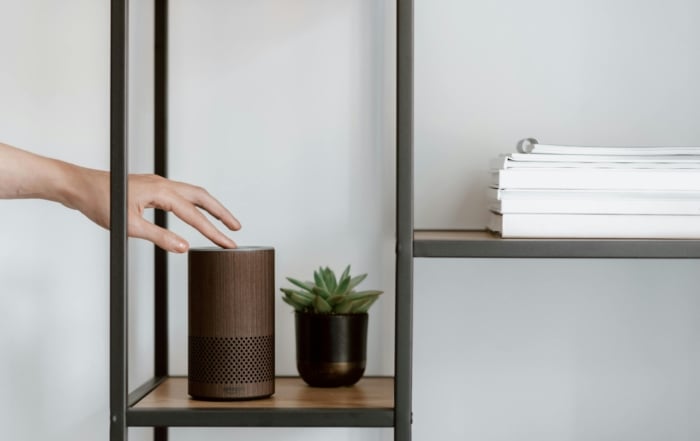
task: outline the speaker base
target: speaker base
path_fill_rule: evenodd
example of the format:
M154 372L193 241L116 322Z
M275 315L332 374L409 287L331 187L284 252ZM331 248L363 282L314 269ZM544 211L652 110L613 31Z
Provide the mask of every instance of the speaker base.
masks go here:
M194 399L204 401L243 401L260 399L264 399L273 395L275 391L274 381L248 384L219 384L201 383L190 381L188 383L188 394Z
M273 396L273 394L252 397L238 398L218 398L195 396L190 394L190 399L197 401L222 402L245 401L252 401L265 399L269 398Z

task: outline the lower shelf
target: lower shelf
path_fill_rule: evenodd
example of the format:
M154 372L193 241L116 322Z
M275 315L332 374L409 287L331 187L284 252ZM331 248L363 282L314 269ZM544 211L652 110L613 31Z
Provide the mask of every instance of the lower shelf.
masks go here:
M333 388L311 388L297 377L280 377L276 378L275 393L271 398L246 401L201 401L191 399L187 393L187 379L183 377L168 377L162 381L151 391L127 410L127 425L134 427L198 427L394 427L394 379L390 377L365 377L353 387Z

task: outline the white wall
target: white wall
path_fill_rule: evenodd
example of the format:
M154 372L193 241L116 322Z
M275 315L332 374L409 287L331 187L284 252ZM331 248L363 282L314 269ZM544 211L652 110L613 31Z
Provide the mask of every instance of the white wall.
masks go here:
M0 422L0 438L7 440L55 440L106 439L107 428L108 342L108 234L85 218L56 204L34 201L1 201L0 206ZM20 2L2 0L0 7L0 140L38 152L89 166L105 168L108 164L108 52L108 3L89 0L65 2L42 1Z
M696 80L700 74L700 39L696 20L700 12L700 3L693 0L656 1L652 0L546 0L508 1L416 0L415 92L416 144L416 223L422 227L448 227L483 226L486 218L485 184L488 160L496 154L513 151L517 140L531 136L548 143L606 145L698 145L700 130L698 123L700 92Z
M624 260L417 259L415 282L415 318L414 435L416 440L449 439L568 441L609 440L697 440L700 436L698 419L700 314L698 261ZM533 136L550 143L617 145L699 145L700 90L696 80L700 72L699 2L689 0L655 1L540 0L483 2L451 0L416 1L416 222L418 227L481 227L486 219L484 191L488 158L514 150L517 139Z
M239 217L245 228L233 236L240 243L276 246L278 284L286 274L302 276L317 264L353 264L356 270L371 272L369 284L388 290L372 313L369 373L388 374L393 370L394 6L373 0L235 1L171 1L171 176L207 187ZM697 440L698 387L700 302L694 291L698 281L696 261L572 260L416 260L414 439L514 440ZM550 142L617 144L698 144L698 36L692 24L700 9L693 1L641 2L544 1L474 2L425 0L416 2L416 220L419 227L476 227L484 223L482 191L488 157L511 150L520 137L535 136ZM108 439L108 234L84 218L57 205L33 201L5 201L0 204L0 439ZM108 167L109 6L107 1L0 1L0 140L38 152L93 167ZM133 2L131 171L144 172L151 168L151 2ZM147 243L131 241L131 384L137 385L151 374L151 251ZM391 440L390 429L173 429L173 440L213 439ZM186 257L173 255L171 275L171 370L178 375L186 372ZM278 373L294 374L291 314L280 301L277 327ZM197 246L207 242L180 222L172 227ZM147 430L132 430L133 439L150 439Z

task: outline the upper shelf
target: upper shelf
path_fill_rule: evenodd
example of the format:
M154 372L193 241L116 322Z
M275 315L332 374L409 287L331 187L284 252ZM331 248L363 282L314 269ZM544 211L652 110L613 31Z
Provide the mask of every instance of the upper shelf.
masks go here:
M191 399L187 393L187 377L168 377L127 410L127 426L161 426L254 427L394 427L394 379L390 377L365 377L352 387L327 388L313 388L306 385L301 379L293 377L277 377L275 395L266 399L239 401L201 401Z
M487 231L479 230L416 230L414 234L414 257L487 257L510 258L700 258L700 240L644 240L622 239L503 239L496 235Z

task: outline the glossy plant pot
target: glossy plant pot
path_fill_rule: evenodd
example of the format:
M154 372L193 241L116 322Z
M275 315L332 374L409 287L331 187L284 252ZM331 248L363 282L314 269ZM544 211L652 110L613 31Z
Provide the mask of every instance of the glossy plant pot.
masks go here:
M329 387L350 386L356 383L364 374L366 363L366 350L368 319L368 314L314 314L295 312L297 363L297 369L302 379L311 386L318 387Z

